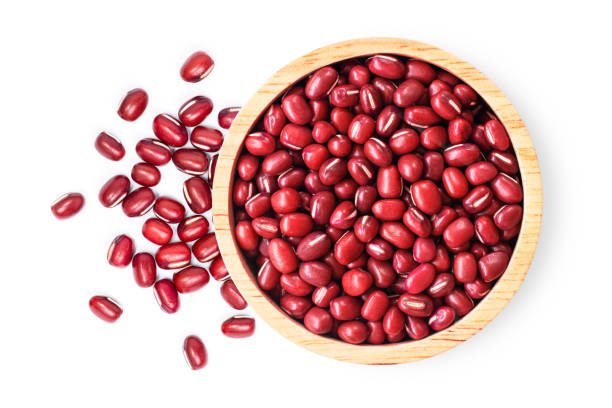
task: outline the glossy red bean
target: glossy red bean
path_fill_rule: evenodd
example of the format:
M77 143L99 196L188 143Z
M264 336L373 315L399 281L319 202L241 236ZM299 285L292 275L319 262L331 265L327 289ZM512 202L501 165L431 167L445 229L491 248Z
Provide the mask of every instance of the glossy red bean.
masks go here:
M468 218L464 217L460 217L451 223L444 229L443 236L445 242L448 247L457 247L469 241L473 237L474 233L474 227L472 223Z
M360 106L364 114L369 115L375 115L379 113L382 109L383 105L382 96L379 91L374 85L370 84L366 84L360 87Z
M310 294L313 290L313 286L309 284L300 278L299 274L294 272L295 273L290 273L282 274L280 278L280 284L283 289L288 293L295 296L305 296Z
M497 168L493 164L489 162L484 161L480 161L470 165L466 168L465 172L465 176L469 182L473 185L479 185L487 183L493 179L494 179L498 172Z
M109 297L103 296L93 296L89 301L89 306L92 313L102 320L111 323L115 322L122 315L123 311L119 304L113 299Z
M307 329L316 334L324 334L328 333L332 330L334 323L334 319L330 313L326 310L320 307L313 307L305 314L304 319L304 324Z
M457 199L465 196L468 192L469 187L468 182L466 178L463 173L458 168L452 167L447 167L443 172L442 176L442 180L444 185L445 190L451 198Z
M181 221L185 218L185 209L183 205L178 201L168 197L159 197L155 202L153 209L156 216L162 220L168 223L177 223Z
M348 136L350 140L356 143L360 144L364 144L369 138L373 136L376 127L376 123L372 117L365 114L357 114L352 120L349 126L348 131Z
M190 242L198 239L204 236L208 232L209 226L209 221L205 217L198 215L193 215L195 216L188 217L181 221L177 227L177 234L180 240L184 242Z
M488 155L488 160L496 166L500 171L508 174L513 175L517 174L519 170L518 163L515 156L508 152L503 152L493 151Z
M143 252L135 255L132 260L133 275L134 279L138 286L143 287L150 287L155 283L157 275L156 265L154 257L148 253Z
M453 272L455 277L458 282L463 283L468 283L473 281L476 279L478 271L477 268L477 262L475 257L472 253L468 252L461 252L455 255L453 263Z
M390 259L393 255L393 248L390 243L380 238L376 238L365 245L366 251L370 256L382 261Z
M402 115L401 110L394 106L390 105L382 109L378 116L376 122L376 133L382 137L389 137L398 129L402 122Z
M175 286L179 293L190 293L198 290L208 284L210 278L207 270L201 267L194 266L190 266L174 274L172 279Z
M480 185L471 190L463 199L462 203L464 208L467 212L471 214L475 214L485 210L491 203L493 198L493 193L489 187L485 185Z
M195 96L184 103L179 110L178 113L179 120L186 126L192 127L201 123L212 111L213 107L213 103L211 99L204 96Z
M409 128L404 128L395 132L390 136L389 141L389 146L393 153L397 155L403 155L411 152L415 150L418 146L420 142L419 136L417 132L413 129Z
M359 100L359 89L357 86L350 84L346 84L342 85L338 85L333 88L330 94L330 103L335 106L344 108L354 106Z
M406 321L405 328L408 335L411 339L415 340L419 340L424 338L429 335L429 328L428 324L424 319L416 317L411 316L407 316Z
M503 205L494 215L493 219L497 227L502 230L509 230L519 225L521 221L523 211L521 206L517 205Z
M386 293L380 290L373 290L368 296L364 302L361 311L361 316L365 319L371 321L377 321L382 319L389 305L389 299Z
M162 245L167 244L171 240L173 233L172 228L165 222L161 220L154 218L146 220L142 227L142 233L145 238L154 243L158 245Z
M426 317L430 315L433 311L434 306L432 300L429 296L422 294L416 294L404 293L399 297L397 305L400 310L407 315L415 317Z
M318 287L324 287L329 284L332 276L332 269L326 264L322 262L318 261L310 261L306 262L301 262L299 269L299 277L305 282L313 286Z
M160 140L170 146L176 147L180 147L186 144L188 140L188 133L184 125L179 120L168 114L160 114L155 117L153 123L153 132Z
M443 206L439 212L431 217L432 229L431 233L435 236L439 236L443 234L444 230L456 219L459 217L456 210L447 206Z
M507 150L510 146L510 140L505 128L502 123L497 120L489 120L484 127L486 139L492 148L499 151L503 151Z
M156 166L160 166L168 163L172 157L172 150L165 144L158 140L147 138L139 141L136 146L136 151L139 157L146 162Z
M224 300L233 308L237 310L242 310L246 308L248 304L244 298L240 293L237 288L234 282L230 279L224 281L220 288L220 293Z
M330 155L328 150L325 146L317 144L311 144L303 148L302 155L304 162L309 169L316 171L318 171L323 162L324 162L328 159ZM273 155L283 151L277 151L277 152L265 159L268 160ZM266 171L264 168L264 172Z
M450 307L446 306L439 306L433 313L430 317L428 321L429 326L436 331L440 331L445 329L449 327L454 322L456 314L454 309Z
M480 299L487 295L491 289L491 285L489 283L485 282L479 278L476 278L474 281L464 284L464 288L468 296L473 299Z
M413 254L415 261L420 263L431 262L435 259L437 247L433 239L429 238L418 237L414 242L413 247Z
M200 81L210 74L210 73L214 67L214 61L206 52L198 51L190 55L182 66L180 72L181 78L186 81L194 83Z
M148 103L148 95L142 88L136 88L129 91L124 97L120 103L117 113L123 119L127 121L134 121L139 118L146 108Z
M217 257L220 253L216 238L214 233L208 233L201 238L193 244L192 249L194 256L201 262L207 262Z
M382 322L383 326L383 331L388 335L396 335L404 330L404 326L405 316L396 305L391 305L384 314Z
M388 145L380 139L372 137L365 142L364 147L364 153L366 157L370 162L376 166L381 167L385 167L389 166L392 162L393 157L393 153Z
M108 250L107 256L107 260L110 265L121 268L128 266L132 260L133 252L133 242L131 238L126 235L118 235L112 242Z
M219 151L223 143L224 139L223 134L219 130L204 126L196 126L191 133L190 140L192 145L198 149L205 152L215 152Z
M447 164L451 166L458 167L464 167L469 165L475 162L479 159L480 155L480 150L476 145L469 143L464 143L462 144L454 145L444 150L444 158Z
M473 300L465 293L465 291L459 288L455 288L452 292L445 296L444 301L447 305L454 309L457 315L464 316L472 310L474 306Z
M300 213L290 213L282 216L280 223L280 230L284 235L298 237L302 237L306 235L312 231L313 227L313 223L312 219L308 214Z
M348 78L349 83L360 87L368 83L370 79L370 71L365 66L361 65L356 65L349 71Z
M355 344L360 344L364 342L368 338L369 332L367 326L363 322L357 321L350 321L339 324L337 331L338 337L348 343Z
M434 298L441 298L447 295L452 292L455 286L455 279L453 275L449 273L444 272L436 275L435 278L427 290L428 295Z
M236 316L230 318L223 322L221 329L224 335L231 338L243 338L250 337L254 333L255 329L255 319L248 317L242 317Z
M479 216L474 222L475 234L479 241L486 245L492 245L496 244L499 240L499 232L493 221L490 217L486 216Z
M364 249L364 245L357 237L353 231L348 231L335 243L334 250L334 255L337 260L343 265L347 265L355 260L360 256Z
M296 271L298 267L298 259L292 246L287 242L279 238L275 238L270 241L268 248L269 256L273 266L280 272L284 274L290 273Z
M209 271L211 276L217 281L221 281L225 279L230 275L221 256L217 254L215 258L212 261L209 267Z
M221 110L218 114L218 125L224 129L229 129L231 126L235 118L240 111L241 107L229 107Z
M309 99L313 99L315 100L325 98L332 90L338 81L339 77L338 72L331 66L321 68L312 74L305 86L305 94Z
M434 280L436 272L434 266L428 263L423 263L410 272L405 282L406 288L406 292L412 294L416 294L420 293L424 291L431 285Z
M105 132L101 132L96 138L95 143L95 147L98 152L104 157L110 160L117 161L121 160L125 154L125 149L120 141L116 138L112 136Z
M472 107L476 105L478 101L478 96L472 88L467 85L463 84L457 84L453 89L454 94L461 102L463 106Z
M256 249L259 243L259 239L257 234L250 221L241 221L236 224L235 230L235 234L238 244L242 249L246 251L250 251Z
M412 199L417 207L426 214L432 215L440 211L442 203L442 198L438 189L432 181L428 180L422 180L412 184L410 190Z
M414 127L422 128L426 128L437 124L441 122L440 116L431 108L427 106L412 106L405 109L404 114L404 121L410 125Z
M346 229L351 228L357 219L358 213L354 205L351 201L343 201L336 206L332 212L329 220L329 224L334 227L341 229Z
M438 150L447 144L447 133L445 127L441 126L434 126L426 129L421 132L420 137L420 142L423 147L430 150Z
M423 162L420 157L415 154L405 154L399 158L397 165L398 170L403 178L411 183L414 183L421 179L423 172Z
M58 198L51 206L51 211L56 218L61 219L69 218L79 212L83 206L84 202L84 198L82 194L78 193L67 193ZM101 193L105 190L104 187L100 194L101 194L101 202L104 197L103 205L110 207L117 204L122 200L120 200L115 203L109 200L113 199L114 201L118 200L114 196L109 198L105 193L103 198ZM104 205L108 203L114 205ZM126 177L124 176L115 176L118 177ZM129 179L128 182L128 190L129 188ZM126 190L125 194L127 194Z
M331 158L322 163L318 173L321 182L325 185L332 186L342 180L346 176L347 172L347 167L346 163L343 159L337 158Z
M354 200L355 206L360 213L366 213L370 212L370 210L377 197L377 193L375 188L371 186L361 186L356 190Z
M183 172L192 175L201 175L205 174L208 168L208 159L205 153L197 149L184 148L182 149L175 150L172 157L173 162L178 169Z
M384 198L398 198L402 195L403 185L400 173L395 165L391 165L391 166L380 168L377 175L377 189L380 196Z
M376 237L378 233L379 229L379 221L374 217L370 215L365 215L358 218L353 225L353 229L356 236L360 241L366 243L370 241Z
M441 117L446 120L451 120L455 118L462 113L462 105L459 99L451 92L447 90L443 90L438 92L431 97L430 101L432 109Z
M381 221L393 221L401 219L406 207L405 203L399 199L382 199L384 200L379 200L373 203L371 209L372 213Z
M345 293L351 296L359 296L367 291L371 287L373 283L373 279L371 275L366 271L362 269L351 269L345 273L342 277L342 286Z
M415 241L415 238L411 231L400 222L387 221L381 224L379 230L379 235L385 240L392 244L396 247L402 249L407 249L411 247Z
M210 187L206 181L200 177L195 176L186 180L183 185L183 192L185 199L191 210L198 214L205 212L211 209L212 205L212 199Z
M444 168L444 159L442 155L438 152L428 151L423 156L423 166L424 172L423 176L428 179L436 181L440 180L442 176Z
M298 125L305 125L309 123L313 117L312 109L304 97L298 94L293 94L285 96L282 101L281 107L285 116L289 121Z
M509 262L509 257L507 253L500 251L492 252L482 257L478 261L478 269L482 278L486 282L490 282L500 277L504 272Z
M439 79L436 79L430 83L428 89L430 97L436 94L441 91L452 91L452 88L445 82Z
M122 202L128 194L130 187L130 181L125 175L117 175L108 180L103 186L100 191L98 197L102 205L108 208L112 208ZM83 203L82 195L79 208L79 210ZM136 200L132 197L133 202L130 204L135 204Z
M386 336L383 329L382 321L368 321L366 324L369 331L368 337L366 341L370 344L383 344L385 340Z
M432 67L427 63L422 61L416 60L410 60L406 62L406 70L405 79L415 79L422 83L426 85L433 81L436 77L436 73Z
M410 231L417 235L421 237L425 237L429 236L432 232L432 225L430 219L423 214L420 210L414 207L411 207L404 213L402 218L404 225L406 225Z
M345 295L333 298L329 305L329 310L332 316L336 319L341 321L345 321L352 320L360 316L361 306L362 308L362 302L359 298Z
M187 266L191 260L191 251L185 243L181 242L176 242L163 245L156 251L155 258L158 266L163 269L178 269Z
M449 270L450 266L450 258L447 250L444 245L437 245L436 247L435 256L433 260L431 260L431 264L433 265L437 272L443 272Z
M498 199L504 203L509 204L516 204L521 202L523 198L523 192L520 183L511 177L504 173L499 173L491 183L491 188Z
M313 196L310 202L310 214L314 222L321 225L324 225L328 223L331 215L334 210L336 202L334 194L330 192L326 191L322 191L313 195Z
M183 346L183 352L186 360L192 370L197 370L203 368L207 363L207 352L205 347L203 343L197 336L192 335L185 338Z
M469 121L463 118L455 118L449 122L448 127L448 139L451 144L460 144L465 142L469 139L472 134L472 127Z
M367 60L367 69L375 75L388 79L396 80L402 78L405 73L405 65L396 57L385 55L375 55Z
M405 108L410 106L418 102L426 93L426 88L418 81L414 79L409 79L399 84L393 95L393 102L397 107Z
M325 232L315 231L305 236L298 244L296 252L296 256L303 261L309 261L317 259L328 253L331 247L331 241L329 237Z
M157 185L161 179L161 174L159 170L153 164L141 162L134 165L131 172L131 178L137 183L143 186L147 187L151 187Z
M161 279L155 283L153 287L156 300L161 309L165 312L171 314L177 312L180 306L179 295L173 283L170 279Z
M280 299L279 303L282 309L288 314L293 317L297 319L303 319L308 310L312 307L312 302L308 298L296 296L289 294L284 294Z

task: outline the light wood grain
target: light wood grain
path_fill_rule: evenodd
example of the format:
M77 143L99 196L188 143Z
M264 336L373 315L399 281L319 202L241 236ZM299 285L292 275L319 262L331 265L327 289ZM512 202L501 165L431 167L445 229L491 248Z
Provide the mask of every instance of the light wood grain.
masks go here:
M526 128L513 106L501 91L488 79L474 67L447 52L424 43L396 38L368 38L341 42L315 50L282 68L257 91L242 109L234 121L219 156L214 183L213 196L213 216L216 233L222 255L232 278L257 315L285 337L311 351L340 360L364 364L391 364L409 362L433 356L458 345L478 332L503 309L516 292L524 279L536 248L540 228L542 209L542 196L540 172L535 150ZM447 70L475 89L490 106L506 127L517 155L524 189L524 214L520 236L507 270L491 291L471 312L449 328L419 341L411 341L388 345L353 345L313 334L289 317L258 288L256 280L237 248L232 226L233 222L230 194L236 159L244 139L260 116L275 99L292 84L320 67L353 57L372 55L380 53L395 54L424 60Z

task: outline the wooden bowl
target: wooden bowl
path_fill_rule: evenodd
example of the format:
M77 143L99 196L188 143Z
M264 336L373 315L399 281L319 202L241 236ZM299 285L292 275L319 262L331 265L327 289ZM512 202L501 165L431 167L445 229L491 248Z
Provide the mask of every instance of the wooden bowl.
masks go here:
M222 256L232 278L242 294L258 315L283 336L311 351L343 361L365 364L390 364L410 362L433 356L458 345L478 332L502 310L523 282L536 248L541 223L542 201L540 170L532 142L525 126L511 103L495 85L474 67L447 52L427 44L409 40L392 38L367 38L341 42L321 48L299 58L281 69L252 96L235 119L219 155L215 175L213 194L213 216L216 234ZM507 269L486 297L482 299L472 311L448 328L422 340L380 345L352 345L342 341L313 334L300 323L291 318L259 288L256 279L238 247L233 231L234 222L231 195L235 164L245 138L251 129L272 102L294 83L321 67L354 57L368 56L375 54L394 54L423 60L449 71L477 91L495 113L508 131L518 160L524 192L524 212L521 231Z

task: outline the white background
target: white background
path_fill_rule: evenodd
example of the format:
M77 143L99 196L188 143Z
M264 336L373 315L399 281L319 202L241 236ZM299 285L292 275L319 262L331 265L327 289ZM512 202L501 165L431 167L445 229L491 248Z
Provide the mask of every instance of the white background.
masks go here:
M290 1L276 2L126 2L4 2L0 14L1 217L0 274L0 407L221 406L424 406L496 406L576 404L583 406L610 406L611 322L611 135L612 92L609 12L597 5L605 2L529 2ZM135 286L129 268L118 270L105 263L106 250L113 237L124 232L135 238L138 250L153 250L140 233L141 219L126 219L119 208L104 210L97 201L98 189L112 174L128 173L136 158L133 147L138 139L152 136L150 122L157 112L174 112L189 97L202 93L214 99L215 110L206 123L214 125L217 111L224 106L241 105L275 70L314 48L346 39L371 36L394 36L420 40L445 49L478 67L505 92L524 120L532 136L541 165L544 190L544 217L538 250L522 288L498 318L468 342L433 359L399 366L358 366L319 357L287 341L259 320L255 337L231 341L220 335L219 324L233 313L218 295L218 283L212 282L200 292L183 296L181 310L175 315L163 314L156 305L151 290ZM197 85L182 82L177 71L186 57L195 50L206 49L217 63L211 76ZM137 86L147 89L151 99L144 116L132 124L121 121L115 112L122 93ZM92 317L87 305L90 295L109 294L120 301L126 312L116 324L110 325ZM210 364L198 373L189 370L182 357L182 339L193 332L206 341ZM67 191L82 191L87 201L82 213L66 222L53 219L48 205ZM103 129L121 138L129 154L118 164L101 158L93 148L94 137ZM158 190L180 198L183 176L168 164Z

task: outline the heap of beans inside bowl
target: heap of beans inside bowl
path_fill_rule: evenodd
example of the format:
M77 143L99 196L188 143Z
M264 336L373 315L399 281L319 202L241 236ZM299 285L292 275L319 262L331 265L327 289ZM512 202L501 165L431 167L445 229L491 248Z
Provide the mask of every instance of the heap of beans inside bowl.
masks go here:
M506 129L476 92L453 75L423 61L388 55L374 55L320 68L290 88L271 105L250 131L235 165L233 192L235 237L260 286L290 316L302 322L313 333L334 337L353 344L378 344L421 339L446 328L471 311L506 270L521 226L523 194L518 164Z

